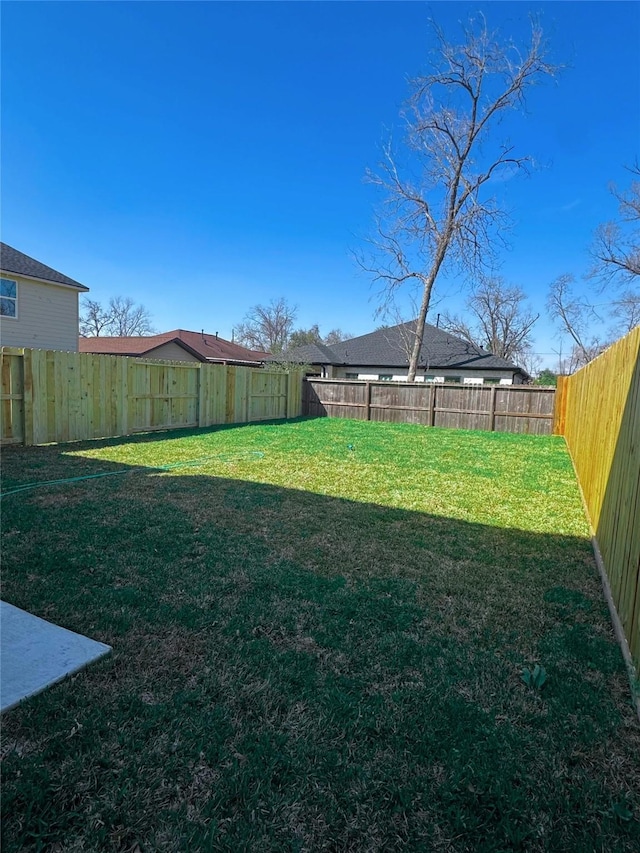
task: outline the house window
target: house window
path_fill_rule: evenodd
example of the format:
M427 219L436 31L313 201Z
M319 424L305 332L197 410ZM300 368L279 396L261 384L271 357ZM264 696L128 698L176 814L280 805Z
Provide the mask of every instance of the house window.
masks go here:
M480 385L484 383L483 377L463 377L463 384L472 385Z
M392 381L393 379L393 375L391 374L379 374L378 376L378 380L385 381Z
M358 374L356 373L351 373L347 372L344 377L347 379L357 380L358 378Z
M0 278L0 315L4 317L13 318L17 318L17 282L9 279Z

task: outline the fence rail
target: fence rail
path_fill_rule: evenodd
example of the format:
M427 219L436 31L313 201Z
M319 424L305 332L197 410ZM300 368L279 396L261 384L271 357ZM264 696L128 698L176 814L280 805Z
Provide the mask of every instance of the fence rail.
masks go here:
M0 437L3 444L33 444L91 439L173 428L203 427L216 424L249 422L299 416L301 412L301 372L295 370L287 372L195 362L155 361L115 356L2 347L0 354L1 397L0 404Z
M555 389L550 387L512 386L487 385L483 386L462 385L393 383L386 381L333 380L307 379L303 383L303 414L369 420L415 423L432 426L537 434L550 434L553 426Z
M559 420L574 464L617 613L628 642L631 658L640 672L640 325L599 357L559 385Z

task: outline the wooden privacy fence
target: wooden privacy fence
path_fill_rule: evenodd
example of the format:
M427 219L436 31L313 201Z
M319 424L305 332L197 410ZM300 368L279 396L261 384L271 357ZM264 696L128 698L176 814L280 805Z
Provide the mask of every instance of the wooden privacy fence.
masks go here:
M555 388L547 387L492 385L451 385L435 383L392 383L388 381L366 381L306 379L303 383L303 414L380 421L416 423L431 426L549 435L553 428Z
M1 392L1 414L0 435L3 444L23 444L30 445L107 437L174 428L203 427L216 424L239 423L294 417L301 414L301 372L293 370L288 372L193 362L155 361L115 356L3 347L0 353Z
M592 362L572 376L563 378L558 387L560 428L565 437L582 491L613 601L636 668L640 670L640 325Z

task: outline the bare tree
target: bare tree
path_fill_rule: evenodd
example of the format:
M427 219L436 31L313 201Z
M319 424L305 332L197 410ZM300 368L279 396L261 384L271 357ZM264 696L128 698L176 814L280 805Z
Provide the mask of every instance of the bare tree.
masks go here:
M329 346L348 340L352 337L352 333L346 332L339 328L331 329L324 338L324 343Z
M630 171L635 178L627 192L621 192L613 185L610 190L618 202L619 220L602 224L596 231L591 249L594 265L589 275L598 280L603 288L610 283L620 283L636 281L640 275L640 166L636 165Z
M282 296L279 300L273 300L267 305L256 305L249 310L240 324L235 327L234 336L239 343L251 349L279 353L287 347L297 312L296 307L290 306Z
M487 186L527 167L530 158L516 155L508 140L492 145L492 132L507 112L523 108L526 91L543 77L554 74L556 69L546 61L541 28L533 21L530 43L523 54L510 42L504 42L488 29L483 17L468 22L461 45L448 42L440 28L434 27L437 42L430 73L414 79L403 115L406 122L406 145L418 174L402 168L390 144L386 145L380 174L368 173L369 180L381 188L387 201L377 218L372 260L359 259L361 264L381 286L386 300L392 300L403 285L417 285L420 298L407 379L414 380L434 285L445 261L459 268L479 268L507 220L497 201L488 195Z
M526 305L526 295L519 287L507 285L501 278L488 278L482 280L473 290L466 304L469 320L445 313L440 325L444 329L486 349L493 354L509 361L522 362L525 358L529 363L532 348L531 331L539 316L531 312Z
M627 290L620 295L613 303L612 318L616 321L612 331L614 337L624 336L640 323L640 291Z
M529 348L522 351L514 360L530 377L537 377L541 370L543 363L543 359L534 352L532 348Z
M82 311L80 315L80 335L84 337L96 337L108 332L111 319L109 314L98 301L85 298L82 305Z
M154 333L151 315L144 305L135 303L131 298L113 297L105 309L98 301L88 299L84 300L80 317L80 334L85 337L102 336L140 336Z
M558 362L558 373L561 375L568 375L572 374L583 367L603 352L606 347L605 345L595 345L591 348L587 350L588 355L586 357L584 350L574 343L570 349L568 355L563 357L560 355Z
M151 316L147 309L141 304L137 304L130 298L116 297L109 300L109 312L111 316L110 334L117 336L140 336L154 333L151 320Z
M575 296L573 291L574 277L564 273L551 284L547 300L547 308L550 316L557 324L561 333L567 333L573 342L569 357L560 367L563 372L571 373L588 363L603 351L607 344L591 334L592 320L597 319L593 307L587 302Z

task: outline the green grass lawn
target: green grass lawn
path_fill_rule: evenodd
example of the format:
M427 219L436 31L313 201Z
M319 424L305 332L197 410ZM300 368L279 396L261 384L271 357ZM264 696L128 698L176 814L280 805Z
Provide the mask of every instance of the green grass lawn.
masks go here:
M119 471L127 473L15 493L3 499L3 598L35 614L113 646L113 655L17 708L3 719L3 849L7 851L464 851L637 851L640 847L640 726L631 704L627 677L602 594L575 479L562 439L320 419L6 451L3 466L3 493L25 483ZM543 665L548 678L541 690L523 683L522 671Z

